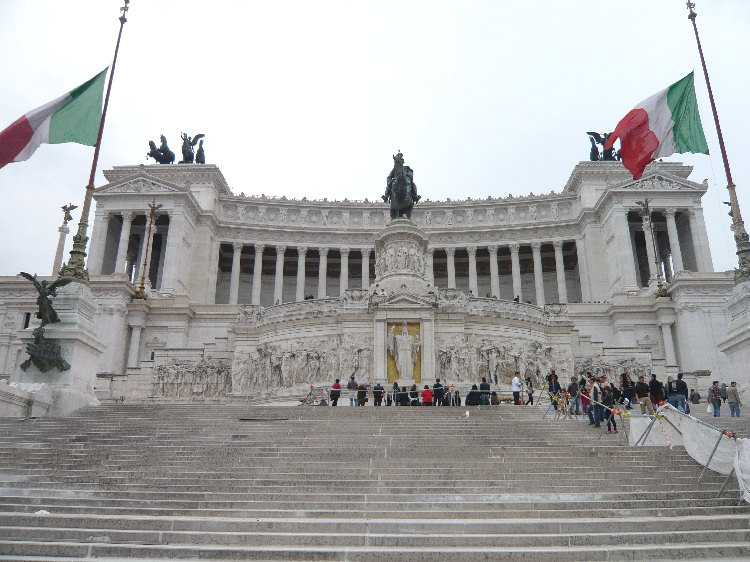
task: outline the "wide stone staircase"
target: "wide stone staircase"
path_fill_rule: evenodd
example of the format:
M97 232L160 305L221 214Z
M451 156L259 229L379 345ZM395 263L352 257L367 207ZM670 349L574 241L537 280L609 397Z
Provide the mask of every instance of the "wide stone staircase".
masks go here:
M738 505L734 491L717 498L724 477L708 472L699 484L700 467L679 448L629 448L621 434L592 429L586 422L543 418L544 409L504 406L489 408L375 408L272 407L217 404L213 405L112 405L89 409L67 419L0 420L0 560L129 559L426 561L459 560L565 560L750 559L750 507Z

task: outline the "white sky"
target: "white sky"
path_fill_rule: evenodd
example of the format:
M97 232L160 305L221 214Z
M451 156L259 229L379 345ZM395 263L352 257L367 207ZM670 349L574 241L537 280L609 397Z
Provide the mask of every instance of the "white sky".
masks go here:
M576 162L589 158L588 130L611 130L631 106L695 69L697 94L712 157L686 155L676 158L695 165L692 180L708 178L711 187L703 202L716 269L729 269L736 262L726 209L722 163L693 35L683 0L592 1L588 0L320 1L133 0L118 61L99 170L116 165L146 163L147 141L164 133L179 156L179 132L205 133L207 162L219 165L235 193L359 199L379 197L397 148L402 149L422 195L432 200L560 191ZM111 62L121 0L0 0L0 130L32 109L77 86ZM68 145L43 145L28 162L8 165L0 171L3 210L0 225L0 275L50 272L63 203L81 204L93 148ZM698 0L698 19L740 200L746 213L750 180L749 104L750 0Z

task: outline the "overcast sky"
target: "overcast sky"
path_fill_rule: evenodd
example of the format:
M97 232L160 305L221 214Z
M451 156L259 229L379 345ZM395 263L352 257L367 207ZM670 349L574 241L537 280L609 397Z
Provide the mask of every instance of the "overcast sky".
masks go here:
M401 148L422 194L430 200L561 191L575 163L589 157L587 130L608 131L636 103L696 69L696 90L712 157L686 155L673 158L696 166L691 179L709 178L710 189L703 201L715 268L728 269L736 263L726 210L724 172L692 30L683 0L564 1L540 0L317 1L133 0L125 28L101 154L97 186L105 182L100 170L116 165L146 163L147 141L164 133L179 155L179 132L204 133L207 162L218 164L235 193L359 199L379 197L392 163L391 154ZM0 130L28 111L77 86L111 63L120 0L0 0ZM0 221L0 276L25 271L49 274L64 203L81 204L93 149L74 144L42 146L30 160L0 169L3 209ZM749 114L750 0L698 0L699 24L743 212L750 212Z

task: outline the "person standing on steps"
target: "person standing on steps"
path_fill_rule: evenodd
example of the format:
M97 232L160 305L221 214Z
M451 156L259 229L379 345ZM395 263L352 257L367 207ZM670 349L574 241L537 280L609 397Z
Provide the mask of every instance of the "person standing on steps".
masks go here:
M519 372L516 372L511 382L511 388L513 397L513 401L514 405L520 405L520 397L522 386Z
M721 399L721 390L718 381L714 381L708 392L708 402L712 405L713 409L713 417L720 417L720 412L722 400Z
M423 390L421 394L421 398L422 406L433 406L433 393L430 389L428 385L425 385Z
M354 375L351 375L350 379L347 385L347 389L349 393L350 401L350 407L357 407L357 392L358 386Z
M730 417L740 417L740 409L741 403L739 393L736 382L732 381L727 389L727 402L729 406L730 412Z
M652 405L654 409L661 405L661 404L665 399L664 385L656 378L656 374L652 372L651 376L651 380L649 382L649 395Z
M490 392L491 388L485 377L482 377L481 382L479 386L480 394L480 405L490 405Z
M331 407L336 407L341 394L341 387L339 379L335 379L335 381L331 387L330 392Z
M524 382L528 399L527 400L524 405L534 405L534 391L533 382L531 376L527 375ZM515 376L521 376L517 371ZM519 405L520 403L520 396L519 398Z
M650 415L654 413L654 409L650 399L650 393L649 386L645 381L645 376L640 375L635 386L635 394L640 406L640 410L642 415L648 414Z
M590 424L597 428L601 427L602 415L601 401L602 397L601 388L597 379L593 377L590 393L591 404L590 409Z
M470 391L468 393L465 400L465 406L480 406L480 394L476 384L473 384Z
M684 413L688 413L688 400L689 394L687 385L683 379L683 373L678 373L677 379L674 383L675 393L676 391L676 398L677 406L680 411Z
M607 423L607 433L617 433L617 426L615 417L613 410L615 403L615 394L613 390L613 387L606 383L605 384L602 389L602 401L603 405L602 407Z
M437 406L444 406L444 398L445 390L439 379L437 377L432 390L434 405Z
M567 388L567 391L570 396L569 409L570 414L576 416L580 415L580 399L578 382L576 377L572 376L570 379L570 383Z
M727 387L726 383L721 383L720 387L720 391L722 402L726 402L727 400Z
M382 405L383 397L385 392L383 386L377 381L373 387L373 394L374 406L379 407Z

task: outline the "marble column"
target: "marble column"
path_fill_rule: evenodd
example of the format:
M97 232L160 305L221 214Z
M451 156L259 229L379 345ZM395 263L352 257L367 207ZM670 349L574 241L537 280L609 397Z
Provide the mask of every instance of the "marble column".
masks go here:
M448 287L450 289L456 289L455 266L455 248L446 248L447 265Z
M699 207L690 209L689 214L691 236L693 242L695 259L700 272L713 272L713 264L704 221L702 208Z
M591 295L590 282L583 237L580 236L575 239L576 252L577 254L579 281L581 289L581 301L586 302L591 300Z
M326 298L327 294L327 257L329 249L327 248L319 248L319 263L318 286L318 299Z
M558 303L568 303L567 293L566 278L564 266L564 260L562 251L563 245L563 241L557 240L553 242L555 258L558 292Z
M163 247L164 264L162 276L162 287L184 292L186 287L182 280L187 277L183 273L185 270L185 261L183 253L183 246L182 242L186 234L187 222L184 214L180 211L170 211L166 243Z
M58 228L59 235L58 242L52 268L51 276L56 277L61 269L66 240L69 233L69 228L65 223Z
M233 255L230 278L229 304L238 304L240 269L240 261L243 244L239 242L235 242L232 244L233 250Z
M142 326L138 325L131 326L131 331L128 354L128 362L127 366L130 368L137 368L139 364L140 338L141 339Z
M470 292L473 296L478 297L478 283L477 278L476 255L477 248L474 246L469 246L467 250L469 258L469 288Z
M260 244L255 245L254 267L253 271L252 288L251 303L254 305L260 305L262 274L262 272L264 245Z
M500 298L499 274L498 265L498 248L495 244L488 247L490 258L491 293L492 297L496 298Z
M534 273L535 289L536 302L537 306L545 306L545 299L542 264L541 253L541 242L532 242L531 246L532 248Z
M369 289L370 282L369 278L370 268L369 270L370 252L371 252L370 248L362 248L361 251L362 260L361 269L361 275L362 279L361 284L361 288L365 290Z
M286 250L286 246L276 246L276 255L275 276L273 304L281 304L283 301L283 285L284 277L283 279L284 265L284 255Z
M510 248L512 265L512 274L513 296L514 300L517 297L519 301L523 300L521 277L519 253L519 243L513 243L508 247Z
M677 365L672 330L672 323L663 322L660 326L661 328L663 340L665 356L665 361L667 366L673 366Z
M127 253L129 242L132 222L135 217L135 213L131 212L127 212L122 214L123 222L118 247L115 268L115 273L126 273L127 267Z
M214 304L216 304L216 295L218 278L219 260L221 244L221 241L215 241L213 245L209 259L210 266L208 280L208 290L209 292L207 302ZM134 282L138 284L138 280L137 276Z
M666 209L664 212L666 219L667 229L670 251L672 258L672 262L674 273L685 270L675 218L676 209Z
M646 247L650 278L648 284L656 283L658 276L658 272L656 260L657 258L655 251L653 233L651 228L652 220L650 216L643 216L643 230L645 238L645 243Z
M613 227L614 235L618 241L619 255L615 256L609 256L609 259L614 259L619 264L622 286L622 290L637 290L638 286L636 275L635 262L632 239L630 232L629 223L627 219L628 211L625 207L613 210L614 229Z
M435 286L434 271L434 248L428 248L427 251L425 269L426 267L425 276L427 281L431 286Z
M101 274L107 237L109 229L109 223L110 215L108 211L104 211L95 215L94 223L91 235L87 264L87 268L90 274L98 275Z
M349 248L340 248L340 259L341 263L340 272L340 295L342 296L348 288L348 278L349 274L348 267L348 262Z
M307 247L298 247L297 250L298 254L297 267L296 292L296 301L303 301L305 296L304 294L306 270L305 271Z
M145 288L151 290L150 272L151 262L153 258L153 239L157 229L156 222L158 219L158 215L154 217L154 224L152 225L150 235L149 234L149 220L147 215L144 227L144 234L140 253L138 257L138 273L135 282L136 286L140 286L140 281L143 274L142 271L145 272Z

